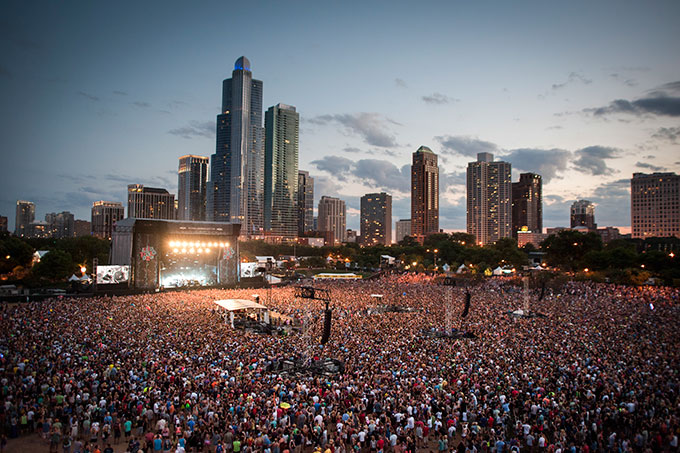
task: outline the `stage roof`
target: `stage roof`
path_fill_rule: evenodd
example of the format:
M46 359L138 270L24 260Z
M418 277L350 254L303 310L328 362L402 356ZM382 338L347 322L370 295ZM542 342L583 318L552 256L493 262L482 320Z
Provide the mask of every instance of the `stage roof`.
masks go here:
M266 311L267 307L253 301L242 299L228 299L226 300L221 300L215 301L215 305L216 304L228 311L237 311L251 309L262 309Z

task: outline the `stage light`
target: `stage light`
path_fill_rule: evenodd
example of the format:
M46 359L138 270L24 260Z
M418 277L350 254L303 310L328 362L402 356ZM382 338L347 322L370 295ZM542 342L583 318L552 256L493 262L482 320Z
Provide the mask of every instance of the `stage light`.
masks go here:
M170 247L174 247L175 243L174 241L170 241L169 244Z
M183 241L182 244L183 247L186 247L188 245L186 241Z
M193 247L189 249L189 253L192 253L192 255L195 251Z
M82 274L85 274L87 269L86 268L85 266L81 266L80 270Z
M173 251L173 253L178 253L179 251L179 249L178 248L174 248Z
M205 250L206 253L209 253L210 251L209 247L208 249L207 247Z
M199 253L199 254L203 252L203 249L202 248L198 248L197 252Z
M181 253L184 254L188 251L184 248L182 250L181 248Z

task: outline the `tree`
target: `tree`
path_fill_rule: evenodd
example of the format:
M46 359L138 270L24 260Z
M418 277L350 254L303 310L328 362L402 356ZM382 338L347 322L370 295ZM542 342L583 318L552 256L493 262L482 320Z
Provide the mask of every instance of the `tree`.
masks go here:
M501 238L490 247L497 252L500 260L512 265L514 267L519 268L523 265L527 264L527 255L523 253L518 249L516 240L510 238ZM499 262L494 264L500 264Z
M398 246L411 247L420 245L418 243L413 236L405 236L402 240L398 242Z
M37 277L44 278L54 281L64 280L71 274L77 270L77 266L73 261L69 253L59 250L53 250L44 255L40 261L33 267L32 274Z
M598 251L602 249L602 241L600 236L595 233L591 233L583 234L577 231L569 230L565 230L556 235L551 235L541 243L541 248L546 254L546 260L550 265L559 267L566 270L574 270L583 269L585 263L584 258L586 254L591 251Z
M0 239L0 273L9 273L18 266L25 267L29 266L31 262L33 253L33 248L25 242L18 238L7 236Z
M450 240L465 246L472 246L476 244L475 236L471 234L460 232L455 232L450 234Z

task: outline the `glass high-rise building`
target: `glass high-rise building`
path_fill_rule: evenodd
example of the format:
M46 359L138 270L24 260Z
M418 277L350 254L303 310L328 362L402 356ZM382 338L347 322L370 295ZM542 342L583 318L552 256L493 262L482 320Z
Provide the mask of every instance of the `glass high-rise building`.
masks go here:
M402 241L406 236L411 236L411 219L401 219L396 222L395 226L396 232L396 236L395 240L397 243Z
M337 198L326 196L322 196L318 206L318 232L328 232L332 233L333 240L334 244L339 244L345 242L346 238L346 206L344 201Z
M371 246L379 244L386 245L390 245L392 241L392 196L383 192L381 193L373 193L364 195L361 199L360 206L360 211L361 243L366 246Z
M286 104L278 104L269 108L265 115L265 160L264 199L264 230L271 235L286 238L296 238L298 231L298 165L299 143L299 115L294 107Z
M298 173L298 199L297 203L298 217L298 236L302 236L307 232L315 230L314 223L313 207L314 197L314 178L310 176L308 171L299 170Z
M105 239L111 239L113 228L116 222L117 221L122 219L126 216L122 202L98 201L93 203L91 214L91 222L92 234L93 236Z
M666 237L675 237L680 238L680 175L673 173L656 173L650 174L634 173L631 182L631 225L633 238Z
M178 205L177 220L205 221L206 194L208 157L192 155L186 155L179 158L178 179Z
M15 230L14 235L22 237L27 237L31 235L31 230L30 225L35 221L35 205L33 202L18 200L16 204Z
M511 237L512 194L511 164L503 161L493 161L493 153L478 153L476 162L469 162L467 170L467 233L475 236L478 245L485 245L496 242L500 238Z
M585 227L590 231L597 231L597 225L595 222L595 208L594 204L587 200L578 200L571 205L570 212L570 222L571 228L581 227Z
M49 237L58 238L69 238L75 236L75 222L74 215L67 211L59 213L48 213L45 217L45 221L48 225L48 233Z
M512 237L517 239L518 231L527 231L537 233L542 233L542 176L532 173L521 173L519 182L512 183Z
M169 193L166 189L145 187L141 184L130 184L128 187L128 218L153 219L175 220L175 205L174 194Z
M247 237L263 234L264 174L264 152L262 118L262 100L263 86L262 81L253 79L249 60L243 56L236 60L231 78L223 80L222 111L217 117L216 144L216 153L211 156L211 173L207 197L207 220L240 223L242 235Z
M421 243L425 235L439 232L439 183L438 156L427 147L421 146L412 156L411 177L412 181L411 210L411 235L415 236Z

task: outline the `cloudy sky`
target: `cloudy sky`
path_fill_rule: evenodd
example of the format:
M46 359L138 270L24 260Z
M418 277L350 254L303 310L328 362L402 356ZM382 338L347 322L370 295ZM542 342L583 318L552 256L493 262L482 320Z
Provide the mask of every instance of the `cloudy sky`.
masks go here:
M595 202L598 225L630 226L629 180L633 172L680 171L680 3L676 1L512 1L397 1L187 2L183 1L115 2L28 2L7 0L0 5L0 215L6 215L13 230L16 199L35 201L40 220L48 212L68 210L88 221L93 200L124 201L127 183L137 183L177 190L177 157L190 153L208 156L214 152L215 118L221 102L221 81L231 76L234 61L243 54L250 59L254 77L264 81L264 108L280 102L296 106L301 115L300 166L316 178L315 196L336 195L348 201L348 228L358 228L359 197L369 191L387 191L393 195L395 219L410 217L409 172L412 152L424 144L440 156L440 227L449 230L465 229L465 167L479 152L487 151L512 164L514 181L521 172L534 171L544 176L544 226L568 225L568 205L581 197Z

